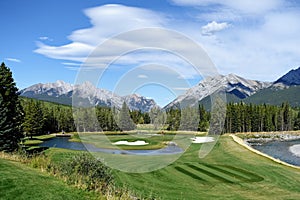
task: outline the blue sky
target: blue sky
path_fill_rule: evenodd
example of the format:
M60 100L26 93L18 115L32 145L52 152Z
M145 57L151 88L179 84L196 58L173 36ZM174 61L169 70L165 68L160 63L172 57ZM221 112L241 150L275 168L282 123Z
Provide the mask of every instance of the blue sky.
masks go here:
M300 22L300 9L298 1L288 0L266 0L262 1L244 0L150 0L129 0L123 1L101 0L4 0L0 1L1 15L0 59L12 69L17 86L22 89L36 83L54 82L58 79L75 84L81 64L86 62L86 58L103 42L121 33L142 28L155 27L173 30L190 38L197 43L204 49L215 65L219 73L224 74L233 73L251 79L273 81L291 69L300 66ZM99 87L125 94L124 82L126 75L131 74L127 81L133 79L144 80L146 84L151 82L151 77L158 77L155 81L166 79L175 84L171 86L160 84L145 85L141 80L138 84L130 93L137 92L145 96L154 98L160 105L164 105L173 98L185 91L187 87L197 84L201 78L200 74L194 71L188 63L168 52L159 50L142 50L129 53L106 68L104 75L100 81ZM164 38L156 43L163 43L167 40ZM118 87L117 83L123 83L122 87ZM161 98L161 92L167 93Z

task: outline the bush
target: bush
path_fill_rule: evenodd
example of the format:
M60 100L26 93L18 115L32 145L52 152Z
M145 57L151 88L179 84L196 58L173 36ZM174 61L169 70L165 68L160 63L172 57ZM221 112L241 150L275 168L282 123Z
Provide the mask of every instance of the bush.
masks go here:
M61 176L65 178L68 183L73 184L83 189L99 191L103 193L107 191L113 182L113 177L110 169L101 161L96 159L87 153L81 153L62 163L58 165L58 170Z

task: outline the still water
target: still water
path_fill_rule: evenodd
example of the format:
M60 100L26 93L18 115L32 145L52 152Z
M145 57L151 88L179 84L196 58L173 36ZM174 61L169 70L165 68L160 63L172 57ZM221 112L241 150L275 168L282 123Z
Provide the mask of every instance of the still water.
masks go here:
M91 144L84 144L80 142L71 142L69 141L70 137L56 137L45 141L41 144L38 146L47 147L52 147L68 149L75 150L87 151L87 149L92 152L101 152L115 154L131 154L152 155L158 155L173 154L182 153L183 151L180 147L172 145L166 147L161 149L155 150L126 150L118 149L98 148Z
M298 146L300 145L300 141L298 138L297 140L283 141L274 141L263 143L250 143L253 148L258 150L273 157L294 165L300 166L300 158L299 154L300 154ZM295 155L298 154L298 156Z

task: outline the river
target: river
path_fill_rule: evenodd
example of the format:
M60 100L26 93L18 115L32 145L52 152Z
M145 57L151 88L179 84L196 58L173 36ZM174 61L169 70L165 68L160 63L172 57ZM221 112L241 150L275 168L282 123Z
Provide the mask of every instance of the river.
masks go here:
M280 160L288 163L294 165L300 166L300 139L296 139L298 140L280 141L273 141L262 143L250 143L253 148L273 157Z

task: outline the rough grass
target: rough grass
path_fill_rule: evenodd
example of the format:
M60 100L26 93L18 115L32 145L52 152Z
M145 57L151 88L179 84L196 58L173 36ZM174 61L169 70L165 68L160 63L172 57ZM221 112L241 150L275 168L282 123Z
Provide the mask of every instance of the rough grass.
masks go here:
M63 181L51 176L41 172L39 170L33 169L23 164L17 162L6 160L0 158L0 199L27 199L34 200L47 199L64 200L71 199L69 200L80 199L104 199L98 195L88 192L83 191L67 185Z

